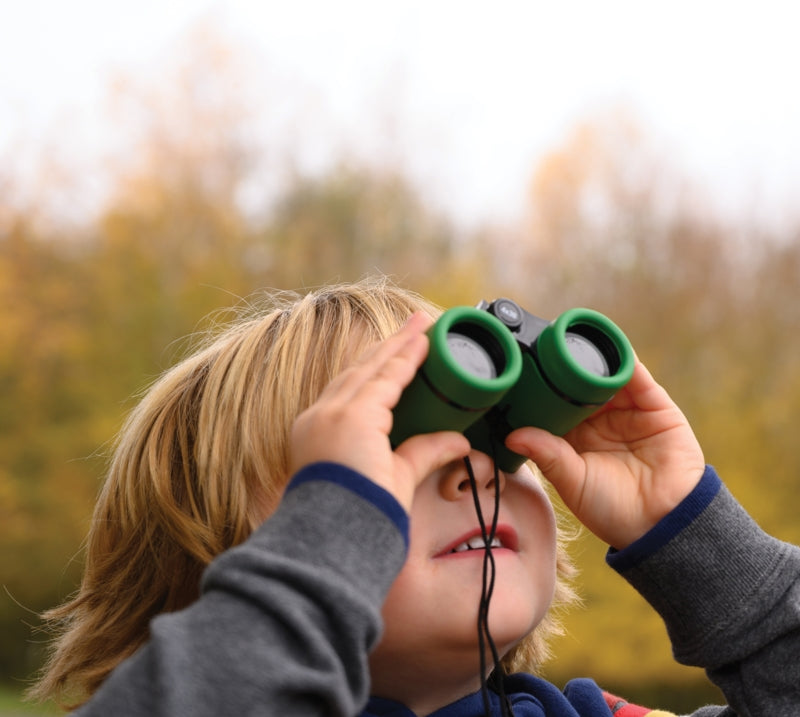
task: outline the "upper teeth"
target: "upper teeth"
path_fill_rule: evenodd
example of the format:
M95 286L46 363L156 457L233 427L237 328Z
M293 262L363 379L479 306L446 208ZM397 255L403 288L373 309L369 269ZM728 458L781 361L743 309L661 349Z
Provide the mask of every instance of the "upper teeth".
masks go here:
M468 540L457 545L451 552L461 552L469 550L477 550L485 548L485 542L483 537L479 536L474 536ZM497 548L502 547L502 543L500 539L495 536L489 545L493 548Z

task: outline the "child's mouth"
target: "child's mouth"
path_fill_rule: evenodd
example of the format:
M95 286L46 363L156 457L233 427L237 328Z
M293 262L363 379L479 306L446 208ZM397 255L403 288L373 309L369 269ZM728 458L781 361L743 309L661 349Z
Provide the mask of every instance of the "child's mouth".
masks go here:
M481 536L475 536L461 543L453 548L449 552L450 554L464 552L474 550L484 550L486 544L484 538ZM502 542L499 537L495 536L490 543L490 548L499 548L504 547Z
M449 555L465 554L471 552L478 551L483 552L486 548L485 538L480 530L474 530L450 543L444 549L437 553L435 557L441 557ZM490 543L491 549L517 551L518 541L517 534L510 526L500 525Z

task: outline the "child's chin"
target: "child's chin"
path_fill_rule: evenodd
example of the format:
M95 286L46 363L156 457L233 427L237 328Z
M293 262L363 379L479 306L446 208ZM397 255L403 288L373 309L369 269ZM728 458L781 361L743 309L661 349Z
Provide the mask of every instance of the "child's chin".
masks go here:
M489 623L490 634L498 649L510 650L521 640L532 632L538 625L544 617L546 610L532 610L530 604L522 606L513 604L507 607L501 604L496 604L493 598L490 606Z

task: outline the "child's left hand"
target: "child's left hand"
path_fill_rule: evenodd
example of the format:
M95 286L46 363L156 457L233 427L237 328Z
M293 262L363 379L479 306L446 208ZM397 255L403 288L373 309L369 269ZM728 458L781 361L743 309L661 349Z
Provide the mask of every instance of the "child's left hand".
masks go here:
M657 384L638 359L633 378L609 403L562 438L537 428L521 428L508 435L507 447L532 459L555 487L569 509L594 533L611 546L622 549L644 534L682 501L700 481L705 465L702 450L687 420L663 388Z

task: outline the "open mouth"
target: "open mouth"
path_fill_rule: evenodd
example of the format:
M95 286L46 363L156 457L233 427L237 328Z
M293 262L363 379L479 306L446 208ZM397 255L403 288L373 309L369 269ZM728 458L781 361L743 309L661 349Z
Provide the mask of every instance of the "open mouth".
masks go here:
M475 536L466 541L463 542L452 548L449 552L449 554L469 551L474 550L484 550L486 545L484 538L481 536ZM504 547L502 541L499 537L495 536L490 543L490 548L500 548Z
M438 553L435 557L441 557L449 555L464 554L476 551L486 551L486 542L480 530L476 530L455 540ZM490 544L492 550L500 550L504 549L517 551L518 541L516 532L508 526L499 526Z

